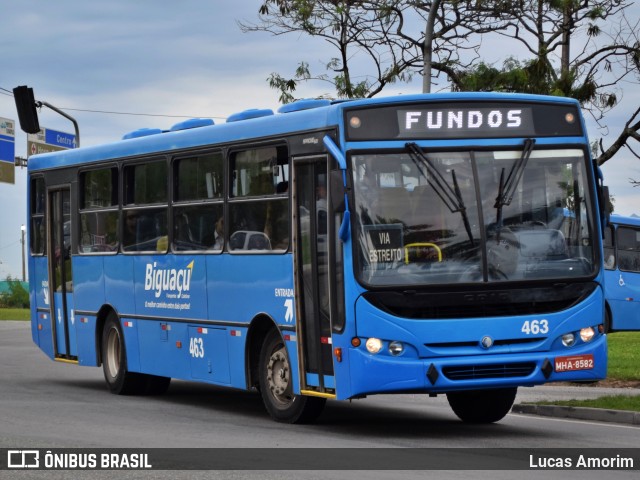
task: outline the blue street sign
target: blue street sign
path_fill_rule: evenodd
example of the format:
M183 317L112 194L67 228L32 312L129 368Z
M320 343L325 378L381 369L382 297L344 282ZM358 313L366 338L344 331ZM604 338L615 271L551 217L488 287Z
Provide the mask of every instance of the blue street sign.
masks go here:
M13 166L15 159L15 122L12 120L0 118L0 161L10 162Z
M76 142L75 135L67 133L54 130L47 128L45 131L45 144L71 149L76 147Z

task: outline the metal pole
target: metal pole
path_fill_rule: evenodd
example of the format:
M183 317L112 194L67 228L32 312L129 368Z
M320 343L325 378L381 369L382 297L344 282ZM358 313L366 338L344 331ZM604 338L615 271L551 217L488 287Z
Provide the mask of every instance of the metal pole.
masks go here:
M26 228L24 224L21 227L21 234L22 256L22 281L26 283L26 279L25 258L25 236Z
M66 113L54 106L44 101L40 101L36 102L37 107L45 106L63 116L72 122L74 126L76 138L76 148L80 148L80 140L79 127L77 121L72 117Z

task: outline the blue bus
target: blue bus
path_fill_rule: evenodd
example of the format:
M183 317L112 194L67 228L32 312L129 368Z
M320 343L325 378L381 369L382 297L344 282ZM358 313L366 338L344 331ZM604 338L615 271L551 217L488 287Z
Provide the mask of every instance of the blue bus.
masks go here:
M510 411L518 387L557 381L592 381L606 377L607 364L603 286L601 177L592 159L579 106L574 100L529 95L452 93L341 101L303 100L282 106L278 111L255 109L234 114L221 125L206 119L185 120L168 130L141 129L114 143L39 155L29 158L29 266L33 340L52 360L84 366L102 366L108 390L116 394L159 394L166 391L172 378L260 392L269 415L279 422L309 422L317 418L328 399L358 399L374 394L408 393L445 394L455 414L465 422L497 422Z
M605 229L604 246L604 255L606 307L605 331L640 330L640 218L611 215L609 223Z

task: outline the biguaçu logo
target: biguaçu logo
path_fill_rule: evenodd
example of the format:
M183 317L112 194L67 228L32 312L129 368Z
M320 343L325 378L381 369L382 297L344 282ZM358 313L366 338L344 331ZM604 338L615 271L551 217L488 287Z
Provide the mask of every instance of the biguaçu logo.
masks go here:
M145 291L153 291L156 298L160 297L162 293L169 292L168 297L181 298L185 292L189 292L194 261L191 261L184 269L157 268L157 262L147 263L145 277Z

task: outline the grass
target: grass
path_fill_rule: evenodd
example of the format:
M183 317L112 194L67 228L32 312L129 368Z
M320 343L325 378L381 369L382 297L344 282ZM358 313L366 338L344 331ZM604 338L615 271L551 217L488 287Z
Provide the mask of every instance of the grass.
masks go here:
M609 350L608 367L608 378L616 380L635 381L640 381L640 332L619 332L608 335L608 346Z
M640 412L640 396L617 395L613 396L606 396L594 399L545 402L535 402L538 404L549 404L562 406L583 407L598 408L616 410L623 410Z
M608 367L607 382L617 384L627 382L640 382L640 332L617 332L608 335ZM608 409L640 412L640 396L616 395L612 396L604 396L597 399L535 402L539 404Z
M0 321L5 320L23 320L27 321L30 320L30 309L8 308L0 308Z

